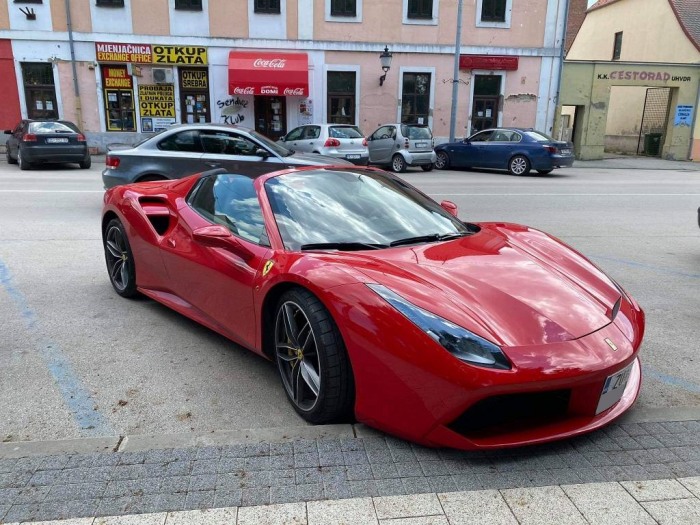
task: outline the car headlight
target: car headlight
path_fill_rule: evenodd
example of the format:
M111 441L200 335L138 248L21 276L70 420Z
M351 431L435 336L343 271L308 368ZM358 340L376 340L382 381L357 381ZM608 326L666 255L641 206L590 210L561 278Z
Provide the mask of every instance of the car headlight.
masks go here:
M366 285L453 355L459 359L470 364L489 368L506 369L511 369L509 361L498 346L491 342L443 318L416 306L383 285L366 283Z

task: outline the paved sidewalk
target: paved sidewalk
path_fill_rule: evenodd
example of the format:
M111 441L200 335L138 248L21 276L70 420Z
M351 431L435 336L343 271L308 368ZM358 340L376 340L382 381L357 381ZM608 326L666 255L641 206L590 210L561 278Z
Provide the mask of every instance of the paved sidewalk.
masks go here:
M667 160L656 157L610 155L605 158L598 160L577 160L573 163L575 168L615 169L640 170L669 170L692 171L700 172L700 162Z
M296 504L283 509L295 509L311 523L336 523L318 509L343 507L322 501L358 498L374 518L347 523L372 523L388 517L380 512L382 497L438 494L444 513L452 523L468 523L451 518L449 512L466 520L499 507L482 501L521 502L501 507L525 523L535 522L517 515L551 491L553 503L571 501L586 519L601 512L599 505L615 502L614 493L630 504L616 509L625 520L633 508L645 512L648 520L629 523L652 523L652 508L662 508L662 504L633 503L629 494L636 490L633 481L668 480L663 483L641 484L653 491L668 490L683 501L678 511L686 517L698 511L697 479L700 474L700 420L668 422L619 423L583 437L541 446L488 452L470 452L425 448L357 426L350 437L327 436L314 439L250 440L233 444L129 451L129 441L122 452L23 454L21 445L6 443L0 450L0 523L81 518L127 515L157 513L144 523L162 523L167 512L236 507L239 521L256 512L250 508L275 504ZM468 496L451 494L462 491L483 491ZM169 521L168 523L213 523L200 521ZM433 523L423 519L396 523ZM608 518L603 523L626 523ZM98 519L94 523L117 523ZM677 523L700 523L699 519ZM664 510L656 513L663 519Z

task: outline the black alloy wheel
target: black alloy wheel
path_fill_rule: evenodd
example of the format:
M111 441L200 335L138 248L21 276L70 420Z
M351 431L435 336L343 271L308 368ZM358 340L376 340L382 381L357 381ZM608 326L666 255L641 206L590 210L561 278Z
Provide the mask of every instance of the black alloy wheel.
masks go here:
M444 151L439 151L436 158L435 167L440 170L444 169L448 169L450 165L450 161L448 153Z
M282 383L288 398L296 411L307 421L314 424L332 423L348 416L352 411L354 399L354 384L349 360L339 331L329 312L313 294L302 288L294 288L284 293L277 304L274 333L275 357Z
M121 296L127 298L137 296L136 283L135 265L125 229L123 225L119 219L114 218L107 225L104 236L104 246L106 262L111 284L117 293Z

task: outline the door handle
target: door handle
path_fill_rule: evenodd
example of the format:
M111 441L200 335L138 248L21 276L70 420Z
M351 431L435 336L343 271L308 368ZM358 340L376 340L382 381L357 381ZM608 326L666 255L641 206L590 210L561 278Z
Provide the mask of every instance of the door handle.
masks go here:
M222 165L218 162L206 161L208 162L205 162L206 165L213 168L219 167Z

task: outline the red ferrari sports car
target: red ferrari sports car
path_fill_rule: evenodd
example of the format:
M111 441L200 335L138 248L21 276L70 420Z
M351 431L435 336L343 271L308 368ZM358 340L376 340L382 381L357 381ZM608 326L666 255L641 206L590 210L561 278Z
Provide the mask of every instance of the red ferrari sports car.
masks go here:
M378 429L426 445L473 449L533 444L576 435L601 427L618 417L635 403L642 377L637 353L644 333L644 313L635 301L616 283L582 255L546 233L521 225L505 223L470 223L459 220L453 202L439 204L395 175L371 168L313 167L274 172L256 178L216 170L173 181L140 183L112 188L105 193L102 227L106 260L111 283L118 294L127 298L140 292L275 362L287 395L294 409L310 423L327 423L351 417Z

